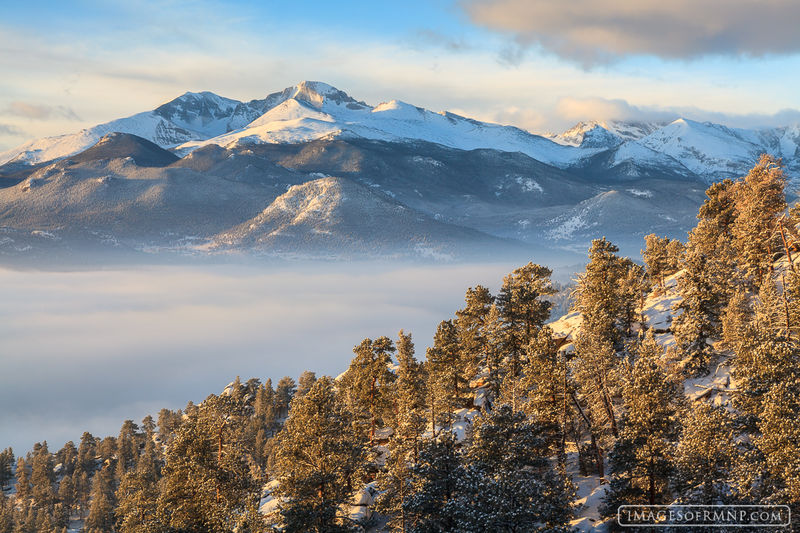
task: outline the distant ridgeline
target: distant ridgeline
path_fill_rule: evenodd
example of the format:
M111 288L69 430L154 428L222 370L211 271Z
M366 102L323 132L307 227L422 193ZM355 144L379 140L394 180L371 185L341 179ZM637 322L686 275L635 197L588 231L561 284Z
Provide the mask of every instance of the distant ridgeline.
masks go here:
M440 324L422 362L416 358L411 334L362 340L347 371L334 379L306 371L298 379L233 381L222 393L176 413L166 409L138 424L125 420L118 436L99 439L85 432L77 448L71 441L54 454L44 442L16 460L10 448L0 455L0 533L60 531L145 532L526 531L562 531L615 526L617 507L624 504L785 504L800 513L800 280L795 264L798 212L786 205L782 167L766 156L744 177L711 185L686 243L648 234L643 252L645 267L619 255L617 247L604 238L592 242L587 265L572 294L572 313L548 325L554 291L548 268L530 263L506 275L497 296L479 284L467 290L464 307Z
M325 83L308 81L245 103L206 92L185 94L150 111L97 125L72 134L33 140L0 155L0 261L23 260L40 264L58 255L82 257L94 253L152 257L165 253L204 257L245 253L262 257L301 258L399 257L437 261L501 257L519 262L532 254L545 264L576 264L594 237L604 234L627 255L635 256L646 233L681 239L692 226L709 183L745 174L763 152L784 160L789 179L800 178L800 125L750 131L683 119L669 123L583 122L560 135L537 135L521 129L478 121L447 112L437 113L396 100L370 106Z

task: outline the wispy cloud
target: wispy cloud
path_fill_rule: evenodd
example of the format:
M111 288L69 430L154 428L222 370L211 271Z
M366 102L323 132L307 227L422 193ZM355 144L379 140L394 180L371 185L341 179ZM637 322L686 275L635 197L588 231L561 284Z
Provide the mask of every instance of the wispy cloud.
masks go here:
M432 29L426 28L416 30L413 34L412 43L419 45L438 47L453 52L465 52L473 50L474 46L462 37L453 37Z
M793 0L771 0L767 2L748 0L671 0L572 0L568 2L554 2L550 0L463 0L459 3L474 23L511 36L519 45L537 45L561 57L578 61L585 65L610 62L631 55L648 55L672 59L691 59L711 55L744 56L762 56L770 54L793 54L800 51L800 34L797 30L797 22L800 18L800 3Z
M60 105L53 106L44 104L40 104L18 101L10 103L0 114L21 117L36 120L45 120L56 117L72 121L81 121L80 117L69 107Z
M17 127L13 125L6 124L0 123L0 135L17 136L23 136L27 134L24 131Z

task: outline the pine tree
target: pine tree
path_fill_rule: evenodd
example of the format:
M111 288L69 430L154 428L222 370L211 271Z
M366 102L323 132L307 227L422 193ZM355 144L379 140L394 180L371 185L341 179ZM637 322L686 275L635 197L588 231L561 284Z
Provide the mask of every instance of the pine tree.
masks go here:
M36 529L37 508L32 505L26 505L21 507L17 507L16 509L14 521L16 525L14 533L37 533Z
M74 471L77 461L77 449L72 441L68 441L64 445L56 454L54 462L62 465L61 475L71 475Z
M0 492L5 488L13 477L12 469L14 464L14 456L12 448L8 447L0 453Z
M721 317L733 287L729 287L730 274L726 269L721 267L718 259L710 258L696 248L690 247L684 259L684 273L677 283L682 300L676 308L682 312L673 320L672 328L678 347L688 356L687 370L694 374L702 373L706 368L711 358L712 350L709 342L721 334Z
M658 364L662 351L650 332L636 349L636 359L627 378L623 392L624 414L621 419L619 436L609 456L612 479L604 511L610 515L616 514L617 507L622 504L646 503L652 505L671 501L669 493L669 480L674 468L673 460L675 447L680 431L679 416L682 410L683 396L678 384L670 381Z
M141 428L147 438L150 439L154 436L156 428L156 424L154 420L151 415L146 415L142 421Z
M292 399L296 392L296 383L291 377L285 376L279 380L276 388L275 397L275 403L279 419L288 416L289 407Z
M427 385L432 426L435 430L437 424L449 429L452 423L454 411L465 406L469 392L468 381L466 377L466 360L462 356L458 339L457 329L451 320L440 322L434 337L434 345L426 351L428 379Z
M622 332L628 337L632 335L634 323L644 321L641 315L636 311L643 308L645 300L650 288L647 283L645 270L628 258L622 258L620 262L621 276L619 281L618 294L620 315L619 320Z
M533 263L529 263L523 267L516 269L504 278L502 286L497 298L497 305L503 325L505 355L508 360L507 366L508 370L514 378L518 377L521 367L521 363L525 356L524 350L537 331L549 319L551 303L543 298L556 293L550 279L552 271L548 268Z
M352 497L355 484L359 481L365 453L362 434L351 426L351 416L335 393L333 380L323 376L317 380L309 392L295 402L282 432L278 434L274 450L274 470L280 485L272 494L285 499L280 509L283 521L282 532L324 532L349 531L350 526L339 513L340 506Z
M553 337L551 328L543 327L531 341L527 349L528 359L524 367L522 385L527 394L522 408L531 420L557 428L555 436L558 442L559 460L563 463L565 461L568 420L572 417L571 396L574 387L569 373L565 354L559 352L558 345Z
M55 493L54 489L55 477L53 470L54 466L52 456L49 452L46 440L39 448L33 459L31 474L32 494L35 504L40 508L48 508L55 503Z
M614 350L611 340L591 330L583 330L578 336L575 342L575 357L571 363L571 370L578 387L581 401L587 406L594 437L608 441L607 431L615 438L619 436L616 410L613 400L620 388L619 359Z
M486 375L487 403L485 407L490 408L493 401L499 396L500 392L502 379L501 372L501 363L504 353L504 338L503 325L499 310L495 303L490 308L487 318L486 335Z
M800 417L800 377L795 374L789 380L778 383L764 396L763 407L758 425L758 433L754 444L763 455L769 475L777 481L777 489L770 499L791 504L795 513L800 509L800 427L797 422Z
M732 225L732 232L738 253L739 261L743 268L743 272L757 287L762 283L765 275L772 270L773 255L778 249L777 233L778 219L787 207L784 192L786 182L781 162L764 153L758 162L741 181L737 183L735 207L736 217Z
M66 532L70 523L70 512L61 502L54 504L51 515L53 526L53 531L60 532L58 533Z
M145 449L135 468L127 472L122 478L117 493L118 504L115 511L117 530L122 533L158 533L164 530L158 519L158 501L159 491L158 487L159 471L154 443L150 438L145 445Z
M58 493L58 500L62 505L68 517L75 505L75 485L71 476L65 475L59 484Z
M278 416L276 402L277 401L275 391L273 390L271 378L267 380L257 391L255 403L255 417L260 420L265 430L267 436L271 438L277 430L277 420Z
M667 268L666 275L671 275L679 270L685 254L685 246L681 241L674 239L669 241L667 248Z
M179 410L177 413L165 408L159 411L157 424L158 430L158 436L163 445L168 445L171 439L181 422L181 415Z
M458 495L446 504L446 513L455 515L459 531L524 532L538 530L550 531L562 527L566 529L566 524L572 514L570 506L574 496L574 488L564 474L555 473L548 459L556 426L529 422L522 413L516 413L506 404L478 418L468 445L465 458L466 472L458 481Z
M767 276L759 288L758 295L754 309L754 321L762 327L772 331L775 336L790 341L791 327L791 311L788 304L788 300L785 299L786 293L775 284L771 278L771 276Z
M13 533L14 525L14 507L10 500L6 496L4 491L0 490L0 533Z
M573 310L582 312L582 331L592 331L592 335L617 344L621 339L625 318L629 305L627 291L623 291L623 281L627 276L627 269L633 262L624 261L615 254L620 250L604 238L593 240L589 252L589 260L584 273L579 276L574 294L575 298Z
M455 323L458 333L460 345L466 359L465 372L469 375L475 376L481 368L488 368L491 363L488 352L487 327L494 298L486 287L479 285L474 288L468 288L465 297L465 307L457 312Z
M405 334L402 329L398 335L397 350L398 369L395 384L395 393L396 423L395 440L407 441L416 451L418 437L423 433L425 425L425 377L423 373L421 364L415 358L414 346L411 334Z
M275 434L277 430L277 411L275 403L275 393L272 387L271 379L267 379L266 383L258 387L255 397L254 408L254 415L251 423L255 437L255 456L260 466L264 467L267 463L269 455L269 442Z
M298 381L297 396L302 396L308 392L311 388L316 380L316 373L306 370L299 376Z
M115 458L117 450L116 438L108 436L101 440L97 446L97 452L102 464L115 462Z
M406 335L401 329L398 336L397 347L397 357L398 363L397 378L394 384L395 396L395 416L396 424L389 446L389 456L384 471L380 477L382 493L379 503L381 510L391 516L389 525L393 530L405 532L408 524L403 503L410 490L410 468L419 455L420 437L426 425L425 404L425 383L421 366L414 356L414 347L410 333Z
M754 323L748 326L743 340L739 345L733 361L732 373L737 383L737 391L733 398L734 404L746 417L749 428L753 430L763 410L766 395L781 383L794 383L800 375L800 348L793 342L775 334L774 330L757 315Z
M789 337L794 340L800 340L800 274L794 269L790 269L786 272L781 274L781 282L782 290L781 299L784 306L784 318L788 331Z
M86 520L86 529L112 533L114 528L114 493L112 485L113 474L108 467L105 467L93 476L92 485L91 501L88 516Z
M380 426L384 426L390 416L391 404L390 387L395 378L389 367L391 363L391 355L395 350L393 343L388 337L380 337L374 341L370 339L365 339L353 349L355 355L347 371L341 379L341 389L344 393L349 409L355 414L357 423L370 440L374 440L375 430Z
M732 229L737 216L736 205L736 195L737 183L730 179L725 179L711 185L705 192L707 198L699 210L698 219L712 222L719 233L727 235L732 235Z
M88 508L90 498L91 484L87 472L79 467L73 474L73 480L75 499L75 505L79 515L83 518Z
M789 503L795 511L800 511L800 447L798 443L797 419L800 415L800 351L797 341L787 337L787 329L779 326L779 296L775 287L769 280L765 280L760 291L754 319L747 327L733 359L733 376L738 384L733 403L742 414L742 423L750 438L746 463L739 469L741 490L749 500Z
M260 487L258 478L254 477L249 466L252 456L245 444L246 415L248 411L244 403L229 396L217 396L211 395L193 409L188 409L188 417L181 425L167 451L158 506L159 519L164 525L178 530L228 532L235 530L244 512L257 496Z
M434 438L424 442L420 451L419 458L410 471L410 491L403 504L407 519L407 531L411 533L421 533L457 531L457 515L463 511L460 506L451 504L458 497L458 487L465 473L460 460L460 453L457 448L455 438L449 431L443 431Z
M722 329L722 336L725 346L729 349L736 350L739 344L743 341L746 334L746 329L753 317L753 310L750 304L750 297L744 290L740 288L732 296L725 311L721 321Z
M47 509L42 508L38 508L36 514L35 525L35 529L36 533L52 533L55 528L55 524L51 515Z
M138 456L139 441L138 434L138 426L130 420L125 420L121 428L119 435L116 441L117 447L117 464L116 475L117 479L121 479L128 470L134 467Z
M19 457L17 461L16 470L16 500L25 504L32 496L32 491L27 463L23 457Z
M641 250L642 258L646 267L648 277L662 292L664 288L664 278L670 273L670 260L668 250L670 239L666 237L661 238L654 234L645 235L645 249Z
M712 406L702 401L695 401L684 422L684 427L675 455L676 474L674 483L679 502L686 503L710 505L729 503L733 491L731 484L733 477L733 467L738 455L735 443L734 424L732 418L723 408Z

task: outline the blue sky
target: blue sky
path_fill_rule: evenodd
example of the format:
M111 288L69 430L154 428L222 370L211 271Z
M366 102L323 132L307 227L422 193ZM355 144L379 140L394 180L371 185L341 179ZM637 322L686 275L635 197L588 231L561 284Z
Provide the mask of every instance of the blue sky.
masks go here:
M574 0L568 4L549 0L441 0L394 2L152 1L138 0L122 2L96 1L15 3L3 6L0 25L0 150L35 137L65 133L154 107L186 91L208 90L237 99L259 98L305 79L323 80L371 104L396 98L435 110L449 110L485 120L517 125L536 132L561 130L578 121L594 119L668 119L680 116L741 126L782 125L799 121L797 87L800 77L800 39L795 29L800 13L799 4L790 0L771 0L768 9L755 0L729 0L722 11L715 0L660 2L653 0Z

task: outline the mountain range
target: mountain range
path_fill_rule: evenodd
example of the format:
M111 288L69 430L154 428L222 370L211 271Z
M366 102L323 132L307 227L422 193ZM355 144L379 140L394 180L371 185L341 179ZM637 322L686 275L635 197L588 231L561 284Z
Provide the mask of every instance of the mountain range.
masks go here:
M31 254L52 249L73 250L84 246L142 251L171 250L200 254L257 253L267 255L344 257L407 256L439 259L478 254L582 254L590 239L604 234L634 254L648 232L682 238L691 226L708 183L745 174L763 152L783 158L789 179L800 178L800 126L747 130L681 119L669 123L583 122L559 135L537 135L518 128L482 122L447 112L438 113L395 100L372 106L322 82L303 82L258 100L242 102L209 93L187 93L155 109L88 128L77 133L34 140L0 154L0 254Z

